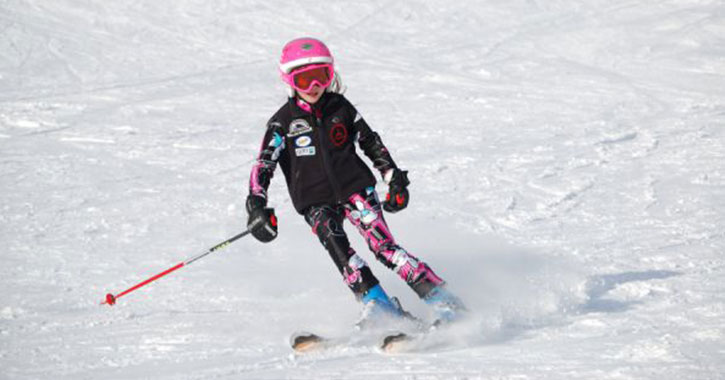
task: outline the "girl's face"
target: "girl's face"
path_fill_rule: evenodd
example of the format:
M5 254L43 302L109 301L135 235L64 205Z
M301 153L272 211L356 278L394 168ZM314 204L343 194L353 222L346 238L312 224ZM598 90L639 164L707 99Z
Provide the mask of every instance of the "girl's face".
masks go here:
M325 89L315 84L308 92L297 91L297 94L306 102L310 104L315 104L321 97L324 93Z

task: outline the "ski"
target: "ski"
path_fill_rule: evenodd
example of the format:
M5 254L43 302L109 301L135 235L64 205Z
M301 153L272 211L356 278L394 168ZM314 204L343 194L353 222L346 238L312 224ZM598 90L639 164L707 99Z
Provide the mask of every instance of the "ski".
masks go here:
M390 334L384 337L380 345L380 349L385 352L396 352L395 348L402 342L409 341L412 337L408 334L400 332L401 333L396 333Z
M333 339L323 337L319 335L307 332L297 332L292 335L290 339L290 345L293 350L298 353L307 353L317 351L328 348L332 345Z
M388 354L405 352L410 350L415 347L417 342L425 336L425 333L417 333L413 334L404 332L394 332L383 337L379 345L381 351Z
M435 321L426 328L419 329L413 332L398 331L394 331L384 336L380 341L379 348L385 353L398 353L423 350L438 347L446 344L445 334L441 336L440 332L446 330L450 325L439 321Z
M428 324L401 308L397 300L394 296L391 300L400 311L400 315L393 317L379 315L375 318L364 318L356 323L354 332L332 338L305 331L295 332L290 338L290 345L294 352L302 354L337 348L361 348L368 347L388 353L402 352L417 348L430 331L437 329L439 322Z
M393 332L363 333L362 336L358 335L354 335L333 337L328 337L305 331L292 334L289 341L291 349L297 354L303 355L317 353L339 349L358 348L365 348L382 350L385 353L399 352L404 350L402 345L404 341L412 340L417 336L413 333L406 333L398 331Z

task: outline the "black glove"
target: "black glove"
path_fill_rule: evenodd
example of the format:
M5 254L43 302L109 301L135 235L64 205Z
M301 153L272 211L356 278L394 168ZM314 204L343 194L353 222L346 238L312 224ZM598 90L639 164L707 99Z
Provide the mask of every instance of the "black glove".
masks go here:
M389 191L386 197L383 207L385 211L393 213L397 212L407 207L409 199L409 194L407 187L410 183L407 177L407 172L396 168L393 171L392 176L389 182Z
M278 225L276 216L273 208L266 208L266 199L255 195L251 195L247 198L246 207L249 215L248 219L247 226L251 231L253 236L258 240L265 243L272 241L278 236Z

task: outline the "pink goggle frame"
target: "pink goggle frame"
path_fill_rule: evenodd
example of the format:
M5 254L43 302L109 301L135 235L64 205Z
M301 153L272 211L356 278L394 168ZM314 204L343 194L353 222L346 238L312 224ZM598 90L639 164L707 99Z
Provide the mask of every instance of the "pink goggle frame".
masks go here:
M315 64L307 65L291 71L289 74L281 73L282 79L296 90L306 93L310 91L315 84L323 88L330 86L334 78L334 65L327 63L322 64Z

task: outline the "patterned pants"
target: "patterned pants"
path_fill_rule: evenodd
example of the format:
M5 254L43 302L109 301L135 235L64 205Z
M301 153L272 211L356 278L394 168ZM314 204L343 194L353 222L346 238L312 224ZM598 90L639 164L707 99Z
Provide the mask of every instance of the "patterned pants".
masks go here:
M368 290L379 283L364 260L351 248L347 236L342 227L344 217L351 222L365 239L377 259L390 269L395 271L422 299L434 288L445 282L435 274L429 266L412 255L396 243L385 221L377 194L372 187L361 192L353 194L344 204L334 206L326 205L310 207L305 213L305 218L327 251L343 277L344 282L348 285L358 298L362 297Z

